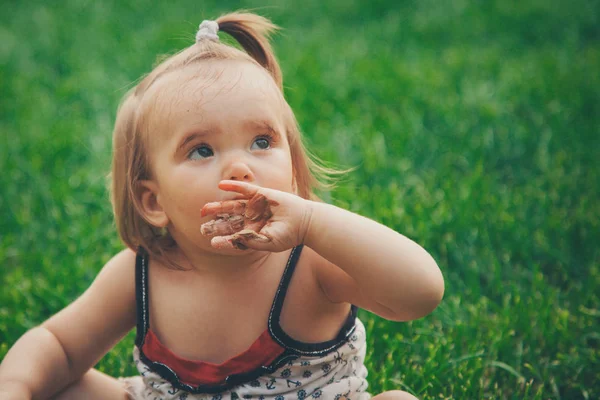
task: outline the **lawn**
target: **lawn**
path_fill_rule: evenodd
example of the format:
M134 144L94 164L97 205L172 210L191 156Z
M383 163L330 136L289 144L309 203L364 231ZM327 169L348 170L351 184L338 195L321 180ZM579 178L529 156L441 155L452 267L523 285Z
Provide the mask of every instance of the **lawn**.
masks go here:
M107 193L111 132L119 99L141 75L148 72L159 54L171 53L192 43L199 21L241 8L256 10L284 28L273 40L284 74L285 92L313 152L328 162L341 167L357 167L330 193L323 194L327 201L378 220L422 244L437 259L447 281L444 301L431 315L413 322L394 324L362 311L369 335L368 366L372 393L399 387L425 399L600 399L600 10L600 1L515 0L383 1L173 1L58 1L4 1L0 27L0 358L23 332L48 318L82 293L111 255L122 248L116 234ZM130 352L134 340L132 333L99 363L98 368L114 376L135 374Z

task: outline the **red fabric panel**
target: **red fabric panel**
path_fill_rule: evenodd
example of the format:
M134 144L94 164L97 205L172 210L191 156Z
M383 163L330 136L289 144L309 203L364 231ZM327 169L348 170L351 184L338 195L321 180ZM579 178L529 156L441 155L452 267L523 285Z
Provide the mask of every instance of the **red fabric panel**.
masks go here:
M161 343L152 331L148 330L142 350L148 359L165 364L177 374L181 382L193 386L197 386L201 384L209 385L224 384L226 376L253 371L261 366L268 366L280 355L284 352L284 348L274 341L267 330L245 351L221 364L215 364L207 362L189 360L177 356Z

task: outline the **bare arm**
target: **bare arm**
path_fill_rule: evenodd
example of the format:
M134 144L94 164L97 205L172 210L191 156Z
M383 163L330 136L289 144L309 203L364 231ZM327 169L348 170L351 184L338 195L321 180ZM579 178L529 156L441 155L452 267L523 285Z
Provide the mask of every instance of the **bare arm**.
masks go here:
M43 327L39 326L28 331L13 345L0 366L0 394L5 395L6 391L17 398L36 398L43 392L56 393L64 385L71 381L67 357L61 345L53 333Z
M27 399L27 394L34 398L54 394L79 378L96 363L135 325L135 277L134 272L135 254L129 250L125 250L110 260L87 291L74 302L41 325L26 332L11 348L0 366L0 388L10 388L11 393L21 392Z
M413 241L385 226L367 218L328 204L303 199L295 195L238 181L224 180L218 184L222 190L240 193L249 199L207 203L202 210L203 215L216 215L216 219L202 225L202 234L213 235L211 245L216 248L254 249L278 252L303 243L319 254L310 261L319 284L327 298L334 303L347 302L372 311L385 318L399 321L417 319L431 312L440 303L444 290L444 280L436 263L426 250ZM228 222L237 215L241 215L241 224L237 227ZM223 218L224 214L232 218Z
M306 231L304 243L328 261L317 266L317 276L326 294L333 302L349 302L368 309L386 318L400 321L416 319L428 314L440 303L444 290L444 283L442 275L436 263L426 250L411 240L387 227L372 220L334 206L323 203L311 202L311 214Z

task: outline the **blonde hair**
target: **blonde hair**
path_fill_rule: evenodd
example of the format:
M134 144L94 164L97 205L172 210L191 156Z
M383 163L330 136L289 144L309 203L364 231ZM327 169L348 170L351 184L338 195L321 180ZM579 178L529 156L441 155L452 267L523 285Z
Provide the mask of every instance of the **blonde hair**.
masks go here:
M283 87L281 70L269 42L269 35L278 28L265 18L251 13L230 13L216 19L220 30L227 33L237 40L245 52L218 41L203 39L164 60L147 75L134 87L128 91L119 105L113 135L113 149L111 199L118 233L125 244L134 250L141 246L147 250L150 255L161 260L170 267L179 268L169 257L169 252L175 248L176 244L166 230L152 226L143 216L138 194L141 181L152 177L152 173L145 140L148 128L146 110L141 106L142 98L155 81L166 74L183 68L196 65L207 60L241 60L253 63L265 69L269 74L283 95ZM307 152L295 117L288 103L284 101L284 118L286 133L289 142L294 175L298 195L307 199L317 199L313 190L332 187L332 177L342 172L324 166L317 158Z

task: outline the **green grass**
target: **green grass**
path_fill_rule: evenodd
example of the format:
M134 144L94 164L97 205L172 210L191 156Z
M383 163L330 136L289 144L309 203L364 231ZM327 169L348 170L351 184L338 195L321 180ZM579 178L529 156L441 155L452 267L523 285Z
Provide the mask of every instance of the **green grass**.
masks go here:
M110 158L110 135L119 99L139 76L149 71L158 54L172 52L190 44L199 22L233 9L254 8L285 28L273 43L283 69L287 96L314 151L326 161L359 168L330 195L329 201L380 221L416 240L433 254L446 276L446 299L430 317L408 323L392 323L365 313L370 345L368 356L371 392L401 387L425 399L600 399L600 96L600 2L581 0L569 2L532 0L359 2L354 0L261 3L253 1L93 2L72 0L59 2L5 2L0 20L0 347L1 357L21 334L67 305L89 285L100 268L121 246L115 234L106 187ZM130 352L134 337L130 335L101 361L99 368L113 375L134 374Z

